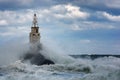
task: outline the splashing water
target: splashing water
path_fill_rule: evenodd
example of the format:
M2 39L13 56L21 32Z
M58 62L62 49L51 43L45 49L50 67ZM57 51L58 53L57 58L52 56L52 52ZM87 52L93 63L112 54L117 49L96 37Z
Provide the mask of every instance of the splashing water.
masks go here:
M22 53L27 51L25 50L21 51L23 48L19 49L21 50L15 50L15 52L14 51L15 47L12 51L10 49L9 53L10 52L8 56L13 52L14 54L14 56L12 56L17 58L13 59L15 60L9 61L10 58L9 57L7 61L7 65L1 65L0 68L0 80L120 80L120 58L112 57L108 57L98 58L94 60L88 59L81 59L79 58L75 59L69 56L60 54L60 53L55 52L51 50L45 46L42 47L45 49L40 50L40 53L47 59L49 59L55 62L55 64L49 65L43 65L39 66L26 63L27 62L23 63L21 60L17 60L20 58L15 57L20 55ZM4 59L0 59L1 60L3 60L0 62L4 62ZM17 54L17 51L20 53L20 54ZM23 47L26 49L25 46ZM16 54L14 53L16 52ZM15 61L17 62L14 62Z
M104 58L99 58L94 60L80 59L76 59L76 61L75 62L60 64L48 65L44 65L40 66L34 65L23 63L19 60L14 63L7 66L2 66L0 69L0 80L49 80L47 79L52 80L120 80L120 58L110 57L102 57Z

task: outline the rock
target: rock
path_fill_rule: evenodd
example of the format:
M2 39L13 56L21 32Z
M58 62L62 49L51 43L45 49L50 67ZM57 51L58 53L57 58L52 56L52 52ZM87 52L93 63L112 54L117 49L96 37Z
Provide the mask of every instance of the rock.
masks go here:
M23 60L22 61L30 60L31 64L40 65L44 65L45 64L50 65L48 64L53 64L55 63L51 60L47 59L42 55L39 53L35 54L37 53L34 54L32 53L28 53L23 56Z

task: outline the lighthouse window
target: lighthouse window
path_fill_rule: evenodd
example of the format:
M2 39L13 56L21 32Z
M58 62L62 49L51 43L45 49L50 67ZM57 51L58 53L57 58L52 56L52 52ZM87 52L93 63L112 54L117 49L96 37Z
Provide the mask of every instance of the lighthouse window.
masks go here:
M36 29L36 33L38 33L38 29Z
M35 34L32 35L35 36Z

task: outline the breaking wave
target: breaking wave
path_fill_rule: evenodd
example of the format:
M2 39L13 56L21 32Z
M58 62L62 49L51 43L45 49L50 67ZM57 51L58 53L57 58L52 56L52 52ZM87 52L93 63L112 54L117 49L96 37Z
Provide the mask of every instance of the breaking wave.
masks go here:
M45 65L41 65L41 66L34 65L26 61L27 62L21 61L23 60L18 60L21 53L23 53L27 52L28 49L29 51L29 46L24 46L24 47L21 45L16 47L16 45L14 45L13 44L12 49L8 47L9 48L5 48L6 50L3 49L1 53L6 53L3 55L1 55L0 60L0 80L120 80L120 58L112 57L106 57L98 58L93 60L91 59L73 58L67 55L61 54L61 52L55 52L51 50L53 49L47 48L47 47L43 45L41 50L38 52L41 54L38 60L37 58L36 60L39 61L39 60L43 59L47 59L52 61L56 64ZM43 58L40 59L40 58L41 57ZM29 59L28 61L30 61ZM32 58L33 60L33 57ZM14 62L15 61L17 62Z
M120 80L120 58L112 57L102 57L104 58L99 58L94 60L86 59L75 59L75 61L70 63L65 63L59 64L59 63L52 65L44 65L40 66L34 65L23 63L19 60L14 63L7 66L1 66L0 71L0 80L49 80L47 79L52 80Z

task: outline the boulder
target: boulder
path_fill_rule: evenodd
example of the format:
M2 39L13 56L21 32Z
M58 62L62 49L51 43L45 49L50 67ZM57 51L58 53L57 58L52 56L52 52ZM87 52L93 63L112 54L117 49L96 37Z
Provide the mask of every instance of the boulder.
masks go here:
M39 53L34 53L36 54L30 53L26 53L23 57L22 61L30 60L31 65L32 64L39 65L43 65L48 64L46 65L53 64L55 63L51 60L47 59L42 55Z

